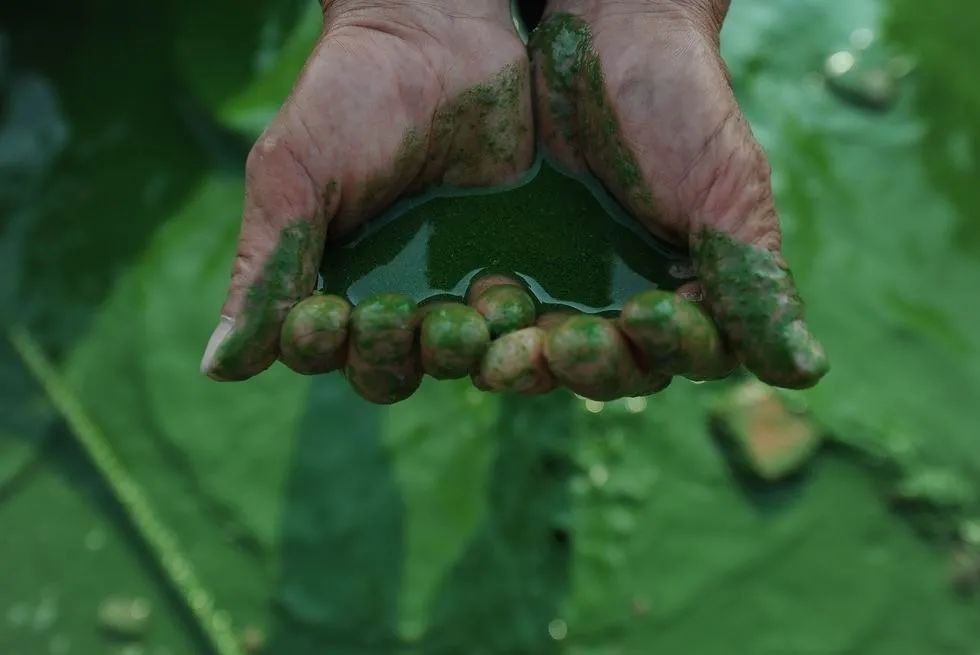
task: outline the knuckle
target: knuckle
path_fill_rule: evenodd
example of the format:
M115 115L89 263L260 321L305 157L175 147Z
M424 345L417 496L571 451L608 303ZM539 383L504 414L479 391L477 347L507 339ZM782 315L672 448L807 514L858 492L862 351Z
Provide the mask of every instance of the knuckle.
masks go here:
M274 134L264 134L253 146L246 161L246 187L248 196L271 216L289 220L299 217L312 218L318 210L317 183L306 159L288 137Z

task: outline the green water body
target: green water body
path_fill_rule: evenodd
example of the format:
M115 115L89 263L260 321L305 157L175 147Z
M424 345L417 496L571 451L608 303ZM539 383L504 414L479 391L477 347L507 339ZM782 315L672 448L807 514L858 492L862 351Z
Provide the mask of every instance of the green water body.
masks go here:
M461 299L473 278L485 272L512 273L524 280L543 306L568 307L591 313L617 312L632 295L650 288L675 289L692 278L692 268L687 254L656 239L591 178L568 176L541 157L529 172L513 186L487 190L441 190L401 203L367 225L355 235L326 249L322 267L325 290L345 296L355 305L371 294L389 291L405 293L418 302L442 298Z

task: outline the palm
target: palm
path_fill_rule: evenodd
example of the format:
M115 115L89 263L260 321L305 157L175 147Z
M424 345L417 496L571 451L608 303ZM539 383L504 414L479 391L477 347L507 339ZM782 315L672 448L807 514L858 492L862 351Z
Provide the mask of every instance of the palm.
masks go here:
M253 149L246 168L246 198L242 232L221 322L211 338L201 368L217 379L245 379L268 367L277 357L280 328L289 309L312 291L325 240L350 230L407 193L432 185L479 186L508 182L529 166L533 151L527 52L511 26L491 11L486 16L450 14L427 5L407 5L403 13L390 13L372 8L328 14L326 30L285 105Z
M741 361L764 380L786 386L809 386L827 371L824 353L804 324L802 305L780 251L780 231L772 196L769 165L736 103L719 53L718 32L727 8L727 0L680 2L669 0L582 5L574 0L555 0L549 18L536 30L532 43L539 130L546 145L565 166L592 171L651 232L690 249L711 310Z

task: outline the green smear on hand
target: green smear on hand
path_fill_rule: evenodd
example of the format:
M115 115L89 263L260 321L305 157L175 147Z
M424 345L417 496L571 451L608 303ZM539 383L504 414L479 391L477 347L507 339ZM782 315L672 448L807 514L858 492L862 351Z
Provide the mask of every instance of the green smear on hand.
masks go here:
M721 232L706 228L697 235L695 246L699 272L712 312L746 366L762 380L774 385L795 388L811 387L828 371L829 364L821 346L805 327L803 304L796 290L791 273L782 260L769 250L740 242Z
M530 41L530 47L535 61L543 71L548 89L547 103L562 139L576 152L580 150L580 144L588 144L590 154L598 160L600 169L611 172L608 182L632 210L654 211L654 199L644 183L640 168L632 152L621 137L618 119L607 97L600 60L593 47L590 26L578 17L565 13L559 13L550 17L535 30Z
M618 312L632 295L652 287L673 290L691 278L691 267L686 255L659 242L624 211L594 179L567 177L546 161L541 161L515 186L489 190L465 191L445 189L398 204L345 242L328 245L321 268L327 291L347 297L355 305L372 294L388 291L403 293L417 302L438 298L462 299L471 280L483 271L504 272L519 275L545 307L569 307L588 312Z
M229 380L244 379L265 369L275 360L282 321L291 307L311 292L316 280L315 260L323 237L319 230L308 220L300 218L294 221L280 232L279 242L266 263L262 273L247 292L244 307L235 320L234 328L221 344L214 360L213 374L222 379Z

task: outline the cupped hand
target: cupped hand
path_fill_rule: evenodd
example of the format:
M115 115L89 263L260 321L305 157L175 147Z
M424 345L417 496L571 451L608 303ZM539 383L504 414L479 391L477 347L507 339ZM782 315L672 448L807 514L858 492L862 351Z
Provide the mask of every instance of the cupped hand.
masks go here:
M736 102L719 50L719 34L730 0L551 0L544 20L531 37L531 51L538 134L553 157L568 169L592 172L653 234L691 250L701 288L687 286L680 295L705 298L708 310L739 360L765 382L795 389L813 385L829 369L825 353L804 322L803 307L790 272L780 253L781 235L771 190L769 165ZM638 297L625 309L618 323L651 367L712 378L726 368L713 325L696 306L679 297L657 292Z
M417 386L420 354L404 333L417 320L404 298L390 297L353 309L334 298L313 297L296 313L286 331L281 328L290 310L313 292L325 242L348 232L401 197L434 186L490 186L512 181L530 166L534 151L527 52L514 28L507 0L440 0L432 2L337 0L325 3L324 30L289 98L251 152L246 167L245 210L228 295L201 364L202 371L216 380L244 380L264 370L282 354L286 362L308 373L345 364L352 383L367 395L388 398ZM337 356L323 326L346 324L349 318L350 353Z

